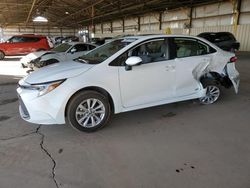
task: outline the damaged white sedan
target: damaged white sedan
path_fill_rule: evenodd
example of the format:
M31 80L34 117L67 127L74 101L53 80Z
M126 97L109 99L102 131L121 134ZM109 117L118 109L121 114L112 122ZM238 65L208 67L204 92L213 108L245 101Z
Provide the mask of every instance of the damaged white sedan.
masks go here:
M235 67L235 63L237 59L233 53L224 51L204 39L189 36L167 35L151 35L149 36L134 36L118 39L97 48L85 55L72 61L53 65L43 68L33 73L20 81L17 91L20 99L20 113L23 119L30 122L40 124L63 124L67 122L78 130L87 132L94 131L104 126L110 118L112 113L117 113L186 100L195 99L199 99L202 104L211 104L217 101L221 95L221 87L223 86L227 88L234 87L236 93L238 92L239 82L239 74Z

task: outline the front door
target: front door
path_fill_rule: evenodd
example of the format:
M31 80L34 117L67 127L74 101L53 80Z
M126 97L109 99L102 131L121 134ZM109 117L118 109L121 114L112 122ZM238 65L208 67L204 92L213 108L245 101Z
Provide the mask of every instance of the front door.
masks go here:
M132 107L140 105L144 105L148 104L162 101L173 97L175 90L175 60L169 60L169 56L168 43L167 39L162 38L156 40L150 41L140 45L130 51L128 56L139 56L143 60L141 65L133 66L131 70L125 70L125 67L119 67L120 89L122 101L124 107Z

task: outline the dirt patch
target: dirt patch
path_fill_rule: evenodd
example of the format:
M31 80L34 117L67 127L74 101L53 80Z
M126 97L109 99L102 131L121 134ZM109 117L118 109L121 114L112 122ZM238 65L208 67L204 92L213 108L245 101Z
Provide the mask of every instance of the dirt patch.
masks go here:
M162 118L165 118L172 117L176 116L176 113L172 112L168 112L170 113L164 114L163 113Z
M4 86L17 85L17 82L8 82L4 83L0 83L0 86Z
M3 121L10 119L12 117L6 116L0 116L0 122Z

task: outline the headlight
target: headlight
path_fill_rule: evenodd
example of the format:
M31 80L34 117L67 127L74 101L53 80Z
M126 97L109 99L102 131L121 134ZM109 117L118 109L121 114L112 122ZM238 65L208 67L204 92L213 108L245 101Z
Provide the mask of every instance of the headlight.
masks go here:
M25 88L27 89L34 90L38 90L39 92L38 91L38 96L41 96L46 94L50 92L56 88L60 85L66 80L64 79L65 80L61 80L50 82L38 84L33 84L28 87Z

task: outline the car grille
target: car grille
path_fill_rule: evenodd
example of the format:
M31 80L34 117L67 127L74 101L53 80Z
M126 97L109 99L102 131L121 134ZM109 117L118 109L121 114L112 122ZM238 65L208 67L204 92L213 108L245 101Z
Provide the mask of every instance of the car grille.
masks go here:
M28 119L30 118L29 112L28 111L20 96L18 95L19 102L22 112L22 114L23 118Z

